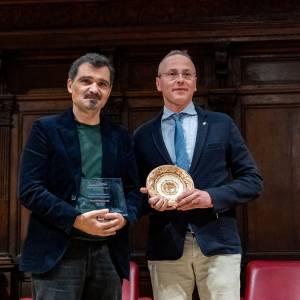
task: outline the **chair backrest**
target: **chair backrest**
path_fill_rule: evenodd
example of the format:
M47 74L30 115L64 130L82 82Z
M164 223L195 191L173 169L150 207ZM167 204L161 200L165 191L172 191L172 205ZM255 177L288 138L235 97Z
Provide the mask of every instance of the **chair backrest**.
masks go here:
M300 261L266 260L255 260L248 263L246 270L245 300L300 300Z
M123 280L122 289L122 300L138 300L139 290L139 271L138 267L136 263L132 261L130 261L130 269L129 280Z

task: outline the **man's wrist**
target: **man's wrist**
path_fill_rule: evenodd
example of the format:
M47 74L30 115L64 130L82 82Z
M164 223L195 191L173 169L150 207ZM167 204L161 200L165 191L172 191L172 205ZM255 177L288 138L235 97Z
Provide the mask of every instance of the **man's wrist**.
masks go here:
M84 218L85 217L81 214L76 217L74 222L73 225L74 228L79 229L81 228L82 222Z

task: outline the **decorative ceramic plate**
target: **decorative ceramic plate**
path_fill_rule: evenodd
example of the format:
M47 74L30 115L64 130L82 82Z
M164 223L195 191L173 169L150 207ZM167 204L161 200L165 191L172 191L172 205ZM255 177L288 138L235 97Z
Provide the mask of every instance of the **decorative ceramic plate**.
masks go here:
M184 170L174 165L161 165L150 172L148 176L146 181L146 185L148 192L150 196L157 196L161 197L165 199L169 202L169 205L173 205L176 201L176 198L184 192L190 190L194 188L194 184L192 179L190 175Z

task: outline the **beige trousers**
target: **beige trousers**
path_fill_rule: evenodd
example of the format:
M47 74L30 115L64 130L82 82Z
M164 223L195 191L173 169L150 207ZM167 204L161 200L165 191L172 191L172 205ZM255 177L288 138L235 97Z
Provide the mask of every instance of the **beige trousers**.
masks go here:
M194 288L196 284L201 300L240 300L240 272L241 254L235 254L219 255L208 257L203 255L197 243L196 238L189 233L187 233L185 241L183 256L179 259L174 261L169 260L159 261L148 261L148 265L151 277L152 286L153 290L154 300L191 300Z

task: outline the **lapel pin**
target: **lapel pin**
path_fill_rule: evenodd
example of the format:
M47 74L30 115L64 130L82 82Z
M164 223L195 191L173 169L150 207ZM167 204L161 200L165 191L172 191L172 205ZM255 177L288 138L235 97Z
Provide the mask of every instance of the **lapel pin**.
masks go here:
M207 125L207 122L205 120L202 124L203 126Z

